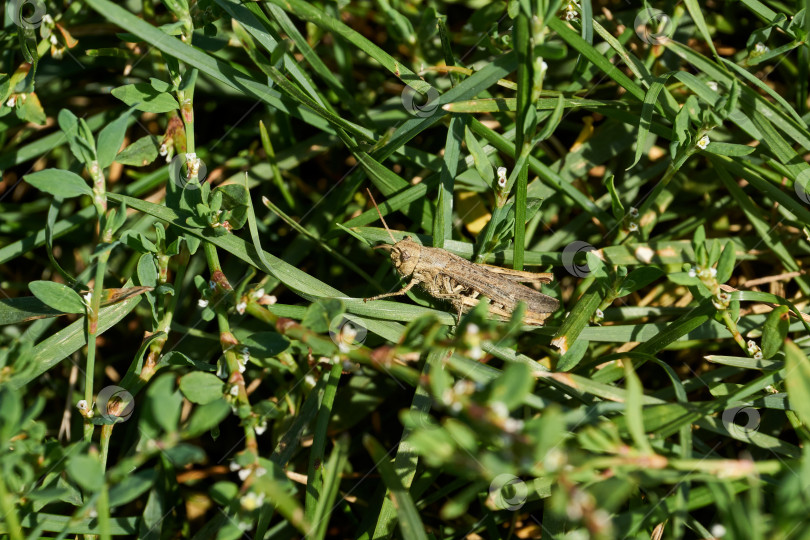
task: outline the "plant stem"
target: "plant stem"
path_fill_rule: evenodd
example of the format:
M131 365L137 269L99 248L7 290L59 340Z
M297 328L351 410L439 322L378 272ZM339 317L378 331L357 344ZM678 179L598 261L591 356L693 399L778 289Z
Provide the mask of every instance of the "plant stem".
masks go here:
M6 486L3 475L0 473L0 507L3 513L3 519L6 523L8 527L8 533L11 540L24 540L22 533L22 529L16 509Z
M517 95L517 111L515 141L515 152L522 157L528 156L531 149L531 133L527 133L532 127L527 122L529 111L534 105L531 101L533 80L532 40L529 32L530 26L530 14L526 13L521 9L514 22L514 37L515 47L518 57L517 82L518 86ZM517 174L515 208L514 241L514 250L513 269L522 270L524 259L528 172L527 163L524 159Z
M98 256L94 284L87 315L87 355L85 373L85 399L88 409L86 413L92 416L94 389L94 370L96 351L96 339L98 332L98 320L103 290L103 282L110 251L105 249ZM105 220L101 219L106 215L107 209L106 184L104 175L96 160L89 164L88 169L93 181L93 202L98 214L99 226L99 247L112 241L112 230L106 230ZM93 425L86 419L84 431L84 440L91 441L94 429Z

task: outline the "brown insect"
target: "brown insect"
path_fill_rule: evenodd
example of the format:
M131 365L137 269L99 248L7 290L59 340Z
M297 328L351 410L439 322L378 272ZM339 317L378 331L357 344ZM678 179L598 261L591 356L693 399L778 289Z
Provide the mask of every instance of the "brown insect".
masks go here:
M526 303L524 322L531 325L541 325L559 306L559 301L521 283L548 283L553 281L553 273L536 273L506 269L494 266L473 263L443 249L424 246L408 236L398 242L394 238L369 190L369 195L394 245L383 244L375 248L388 249L393 264L399 275L410 280L406 286L399 291L364 299L368 301L406 294L409 290L418 285L433 297L448 302L454 306L458 313L458 319L476 305L482 296L490 299L490 314L502 320L508 320L520 301Z

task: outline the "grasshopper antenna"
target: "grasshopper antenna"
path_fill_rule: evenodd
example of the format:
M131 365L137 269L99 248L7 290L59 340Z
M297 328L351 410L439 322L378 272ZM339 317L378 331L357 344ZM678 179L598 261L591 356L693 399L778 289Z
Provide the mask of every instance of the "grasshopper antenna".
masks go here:
M366 188L368 194L377 211L380 218L389 236L392 240L392 242L396 244L397 242L393 236L385 221L373 196L368 188Z

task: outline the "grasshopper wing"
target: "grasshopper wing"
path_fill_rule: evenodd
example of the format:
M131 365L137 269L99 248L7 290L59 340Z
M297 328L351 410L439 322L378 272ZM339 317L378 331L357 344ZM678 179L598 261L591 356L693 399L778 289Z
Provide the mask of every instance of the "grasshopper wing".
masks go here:
M527 304L527 311L535 313L551 313L559 309L559 302L555 299L520 283L514 275L508 276L504 273L492 271L490 266L474 264L460 257L450 254L454 260L464 271L454 272L453 279L461 285L489 298L493 304L498 304L513 310L521 300Z

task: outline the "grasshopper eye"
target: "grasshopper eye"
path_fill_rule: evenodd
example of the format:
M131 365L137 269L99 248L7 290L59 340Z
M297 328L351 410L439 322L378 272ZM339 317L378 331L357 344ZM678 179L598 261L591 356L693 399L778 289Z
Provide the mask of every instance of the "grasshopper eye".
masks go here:
M410 255L404 252L402 253L401 254L401 260L403 261L407 261L410 257Z

